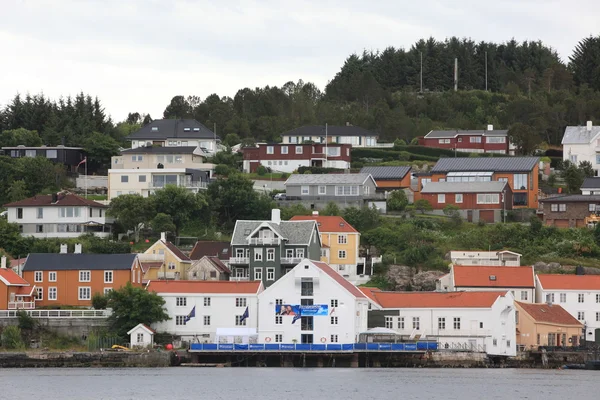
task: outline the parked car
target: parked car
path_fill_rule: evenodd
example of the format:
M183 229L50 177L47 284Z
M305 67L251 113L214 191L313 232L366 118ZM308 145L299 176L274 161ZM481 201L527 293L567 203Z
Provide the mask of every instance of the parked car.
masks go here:
M286 200L286 196L287 197L285 193L277 193L279 194L275 194L273 197L274 200Z

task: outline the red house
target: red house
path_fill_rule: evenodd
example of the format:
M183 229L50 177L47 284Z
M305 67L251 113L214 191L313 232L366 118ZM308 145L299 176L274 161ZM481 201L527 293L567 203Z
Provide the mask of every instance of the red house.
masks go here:
M419 145L429 147L448 149L455 150L458 152L475 153L490 153L509 154L509 142L507 130L494 130L492 125L488 125L487 130L432 130L426 136L419 138Z
M269 144L261 143L253 147L247 147L242 149L243 157L243 170L247 173L255 172L260 165L261 165L274 171L290 173L303 166L323 167L343 169L350 169L350 156L351 144L324 144L320 143L310 144Z
M433 210L442 210L449 204L457 206L460 210L461 216L471 222L476 222L480 221L493 223L502 221L502 211L512 210L512 191L507 182L499 181L488 181L486 182L430 182L422 189L420 198L428 201L432 206Z

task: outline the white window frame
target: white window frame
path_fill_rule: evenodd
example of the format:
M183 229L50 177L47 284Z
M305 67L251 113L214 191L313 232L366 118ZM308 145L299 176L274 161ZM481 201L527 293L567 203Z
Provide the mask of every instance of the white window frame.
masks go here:
M254 261L263 261L263 249L261 248L254 248Z
M583 311L578 311L577 314L577 320L580 321L585 321L585 312Z
M281 154L288 154L288 146L281 146Z
M453 329L456 330L460 330L461 328L461 318L459 317L454 317L453 320Z
M301 146L296 146L295 150L295 154L303 154L303 147Z
M338 343L339 338L337 334L331 334L330 337L330 342L333 343Z
M567 210L567 205L565 204L559 204L558 211L561 212L566 212Z
M438 317L438 330L445 330L446 328L446 324L445 317Z
M176 307L187 307L187 298L185 297L180 296L176 297Z
M331 316L330 319L330 324L333 325L338 325L338 317L336 316Z
M346 250L338 250L338 258L341 259L346 259L347 255Z
M105 287L103 291L103 292L105 296L109 294L113 289L112 287Z
M445 194L438 194L437 197L437 201L440 205L441 204L445 203Z
M500 204L500 195L496 193L487 193L483 194L477 194L477 204Z
M39 300L41 301L44 299L43 294L44 296L44 291L43 287L36 287L35 300Z
M57 280L57 272L55 271L49 271L48 274L48 282L56 282Z
M331 308L337 308L339 304L339 303L338 299L331 299L330 304Z
M413 329L419 331L420 329L420 317L413 317L412 319L412 323Z
M104 283L113 283L114 281L114 273L111 269L110 271L104 271Z
M267 248L266 251L266 261L274 261L275 259L275 249L273 248Z
M211 305L211 297L204 297L203 302L204 307L210 307Z
M48 300L51 301L56 301L57 299L57 287L53 286L54 287L48 287Z
M528 301L528 291L526 290L522 290L524 291L521 291L520 295L520 299L523 301Z
M566 299L567 295L566 293L560 293L559 296L560 303L566 303Z
M235 318L235 325L238 326L246 326L247 322L247 318L242 320L242 315L236 315Z
M262 281L262 267L258 267L254 269L254 280L258 281Z
M301 195L309 195L310 193L310 186L304 185L302 185L301 188Z
M270 268L266 268L267 279L265 280L270 281L274 281L275 279L275 268L269 267Z
M283 341L283 335L281 334L275 334L275 343L282 343Z
M455 194L455 203L459 204L463 203L463 194Z
M384 319L384 324L385 328L389 329L393 329L393 317L391 316L385 316Z
M584 303L585 301L585 294L581 293L579 293L578 296L578 303Z
M89 270L80 270L79 273L79 282L91 282L91 271Z
M552 203L551 206L551 212L558 212L558 204L556 203Z
M405 326L404 317L398 317L397 322L397 329L400 330L404 330L405 328Z
M236 297L235 300L236 307L247 307L247 298L245 297Z
M185 326L186 324L186 315L177 315L175 318L175 325L178 326Z
M275 154L274 153L274 146L267 146L266 149L266 154L271 155Z
M88 287L78 287L78 300L82 301L85 300L91 300L91 287L87 286ZM82 290L83 292L83 297L82 294Z
M211 324L211 316L209 315L204 315L203 318L203 325L206 326L210 326Z
M34 282L43 282L43 271L35 271L34 276Z
M348 242L348 235L343 234L345 235L338 234L338 244L347 244Z
M326 186L322 185L319 185L318 188L318 194L321 195L325 195L326 193Z

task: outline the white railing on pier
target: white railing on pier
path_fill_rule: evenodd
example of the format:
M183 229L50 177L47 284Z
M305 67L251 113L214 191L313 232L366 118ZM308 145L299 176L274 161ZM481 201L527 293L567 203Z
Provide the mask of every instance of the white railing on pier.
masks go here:
M15 318L19 316L19 313L24 312L33 318L66 318L64 319L73 318L106 318L113 314L111 310L44 310L0 310L0 318Z
M35 303L34 301L30 302L18 301L9 301L8 304L8 310L26 310L35 309Z

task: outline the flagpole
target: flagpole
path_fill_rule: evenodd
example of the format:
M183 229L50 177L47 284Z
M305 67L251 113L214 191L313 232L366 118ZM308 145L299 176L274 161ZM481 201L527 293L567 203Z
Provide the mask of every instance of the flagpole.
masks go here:
M87 156L85 159L85 192L85 198L87 199L88 180L87 173Z

